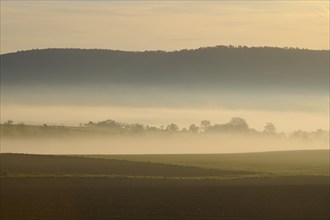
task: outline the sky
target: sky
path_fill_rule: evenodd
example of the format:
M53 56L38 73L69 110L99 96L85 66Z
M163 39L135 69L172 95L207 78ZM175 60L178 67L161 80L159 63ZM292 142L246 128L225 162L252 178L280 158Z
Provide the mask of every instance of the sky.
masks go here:
M1 2L1 54L36 48L99 48L135 51L154 50L174 50L196 48L205 46L226 45L293 47L316 49L329 49L329 1L202 1L80 1L12 1L6 0Z

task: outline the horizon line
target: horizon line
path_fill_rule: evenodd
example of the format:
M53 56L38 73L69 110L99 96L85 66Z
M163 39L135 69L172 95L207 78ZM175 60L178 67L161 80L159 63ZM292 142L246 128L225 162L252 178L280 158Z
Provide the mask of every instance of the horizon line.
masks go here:
M298 47L294 47L266 46L257 46L235 45L215 45L213 46L202 46L194 48L184 48L173 50L164 50L160 49L150 50L125 50L121 49L99 48L89 48L67 47L58 47L38 48L24 49L10 52L2 53L0 51L0 55L14 54L17 53L33 51L44 50L94 50L107 51L128 52L134 53L153 52L159 52L170 53L186 51L194 51L204 49L221 48L242 49L260 49L264 48L265 49L269 48L276 49L291 50L324 51L330 51L330 49L315 49Z

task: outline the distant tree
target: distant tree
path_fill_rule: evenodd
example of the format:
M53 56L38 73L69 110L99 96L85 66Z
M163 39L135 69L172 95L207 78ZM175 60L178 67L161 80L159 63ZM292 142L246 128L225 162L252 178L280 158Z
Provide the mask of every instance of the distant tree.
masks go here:
M202 120L200 124L202 131L206 132L205 131L211 126L211 124L209 120Z
M193 133L194 133L198 132L199 128L194 124L191 124L189 127L189 131Z
M25 127L25 125L22 121L21 123L18 123L17 126L20 127Z
M270 122L267 122L264 128L263 132L267 134L276 134L276 128L274 124Z
M110 120L101 121L96 124L96 126L101 127L106 127L117 128L121 128L125 126L125 124L119 123L113 120L109 119Z
M169 124L166 128L167 131L172 132L177 132L179 129L178 125L177 125L173 123Z
M245 119L238 117L233 117L228 123L222 124L217 124L208 127L207 132L252 132L252 129L250 129Z
M144 130L144 126L140 124L136 123L137 124L131 124L129 125L129 129L133 132L142 132Z
M12 125L13 123L13 121L12 120L8 120L3 124L8 125Z
M329 140L329 131L324 130L320 129L316 129L318 130L311 132L310 136L314 138L319 138Z
M95 126L95 123L91 121L90 121L86 124L84 125L86 126L90 126L88 127Z
M234 127L241 129L248 129L249 127L245 119L238 117L233 117L228 124Z
M161 130L159 128L152 126L148 126L147 124L146 129L146 130L151 131L156 131Z
M302 139L306 140L307 139L312 139L317 140L315 139L322 140L323 140L327 142L329 141L329 131L324 130L320 129L317 129L319 130L309 132L300 130L296 131L292 133L291 133L290 137Z
M308 139L308 132L301 130L296 130L298 131L294 131L290 136L290 137L304 139Z

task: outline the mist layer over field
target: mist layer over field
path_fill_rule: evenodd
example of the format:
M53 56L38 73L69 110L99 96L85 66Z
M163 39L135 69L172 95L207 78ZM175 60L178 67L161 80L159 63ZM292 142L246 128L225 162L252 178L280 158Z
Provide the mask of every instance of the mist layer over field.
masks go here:
M327 112L289 111L244 110L240 109L227 109L206 107L194 108L190 107L174 108L166 108L152 107L148 108L142 107L122 107L100 106L93 106L51 105L30 105L8 104L2 105L1 112L2 124L8 120L12 120L16 123L34 124L67 125L77 125L91 121L100 121L106 119L110 119L130 123L137 123L148 124L154 126L166 125L171 122L178 124L180 128L187 127L193 123L197 124L202 120L208 119L213 123L222 123L228 121L231 117L238 116L246 119L250 125L258 130L262 130L266 122L270 122L274 123L278 131L285 132L291 132L297 130L301 130L312 131L318 129L328 129L329 116Z
M43 137L33 138L29 137L25 138L2 138L1 143L1 152L51 154L160 154L215 153L227 153L246 152L269 151L288 150L311 149L328 149L328 142L325 140L305 140L276 137L247 135L202 135L180 134L172 135L168 134L166 135L130 135L106 137L101 135L94 136L90 135L84 135L72 137L53 138L47 137Z

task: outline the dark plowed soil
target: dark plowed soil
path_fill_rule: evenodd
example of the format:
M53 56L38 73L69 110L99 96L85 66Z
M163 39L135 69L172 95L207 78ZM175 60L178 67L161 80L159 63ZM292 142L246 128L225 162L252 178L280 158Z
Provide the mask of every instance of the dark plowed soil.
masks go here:
M60 156L32 155L18 154L1 154L1 171L5 173L40 174L46 174L50 175L55 174L85 174L98 175L102 174L113 175L152 176L162 176L185 177L208 176L224 176L253 174L252 172L238 171L224 171L212 169L207 169L196 167L181 166L152 163L138 162L134 162L119 160L97 159L76 157Z
M1 219L38 219L42 220L91 219L108 219L112 220L123 219L140 219L151 220L166 219L189 220L194 219L199 220L203 219L226 220L276 220L328 220L330 216L329 211L329 185L245 185L243 180L238 184L231 185L217 180L145 180L106 178L1 178Z

